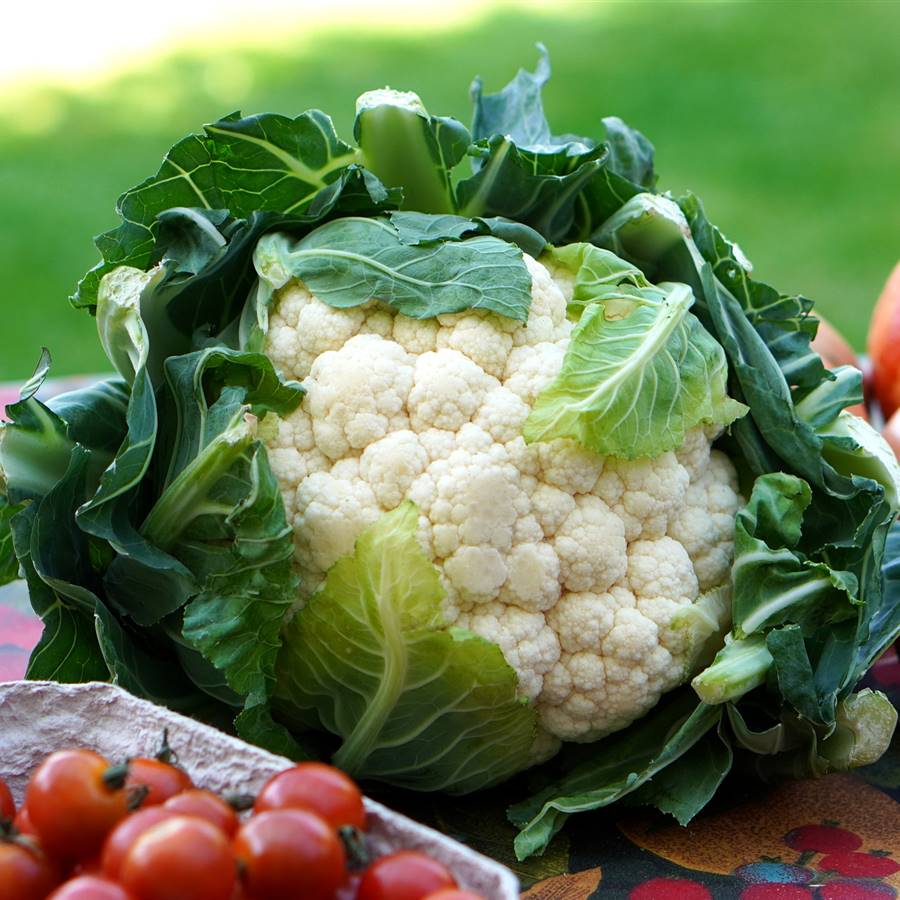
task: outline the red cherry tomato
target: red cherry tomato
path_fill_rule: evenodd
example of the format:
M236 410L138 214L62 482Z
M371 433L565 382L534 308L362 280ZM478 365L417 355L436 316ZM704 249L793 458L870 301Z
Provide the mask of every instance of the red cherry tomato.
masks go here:
M7 820L12 820L16 814L15 804L10 790L4 780L0 777L0 821Z
M818 869L822 871L832 871L844 876L880 878L892 875L900 870L900 863L889 857L860 852L835 852L823 857L817 864Z
M159 807L151 807L139 811L121 821L108 836L103 846L101 857L101 871L107 878L115 880L119 877L124 859L131 847L140 836L156 825L173 817L176 813Z
M39 851L14 842L0 842L0 897L12 900L44 900L59 882L59 874L53 864Z
M144 832L129 849L122 863L119 882L139 900L230 900L235 886L236 876L234 859L227 839L222 831L206 821L184 816L173 816Z
M442 864L421 852L413 851L400 851L380 858L363 874L357 896L359 900L420 900L442 889L458 887L451 874Z
M147 788L147 793L141 802L141 808L163 804L168 799L194 786L189 775L181 769L171 764L157 759L139 757L130 760L126 785L130 788Z
M219 828L229 837L233 837L239 826L239 820L233 808L224 800L213 792L199 789L190 789L176 795L165 802L162 808L173 813L204 819Z
M232 847L241 868L245 892L256 900L294 900L298 897L308 900L330 900L346 878L346 861L344 849L333 827L319 816L307 810L285 809L258 813L240 827Z
M23 804L18 811L13 821L14 828L22 835L33 837L38 837L37 832L31 820L27 807Z
M467 891L456 889L444 889L428 895L424 900L484 900L483 896Z
M127 813L127 792L121 787L108 784L110 763L100 755L86 750L64 750L52 754L40 765L28 784L25 800L29 817L43 845L52 856L67 860L86 859L98 852L106 836Z
M60 886L47 900L133 900L132 895L119 885L104 878L88 875L84 875L73 879Z
M263 786L254 805L254 813L278 809L295 808L308 809L318 814L336 828L349 825L364 829L366 816L361 792L353 780L336 768L322 763L310 762L297 765L274 776Z

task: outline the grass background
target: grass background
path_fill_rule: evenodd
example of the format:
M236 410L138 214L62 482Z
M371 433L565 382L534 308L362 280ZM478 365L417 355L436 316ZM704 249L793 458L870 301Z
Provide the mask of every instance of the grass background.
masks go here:
M105 369L90 316L70 309L66 301L79 275L97 259L90 237L115 224L114 201L120 192L156 170L166 149L186 133L239 107L246 113L268 110L294 115L313 105L328 111L348 137L357 94L383 84L419 92L431 112L469 120L468 85L473 75L482 74L488 91L500 88L520 65L534 66L536 41L547 43L555 71L544 100L554 131L596 134L601 116L617 114L649 136L656 146L661 188L698 192L712 218L753 259L757 276L784 290L804 292L861 349L870 310L900 248L900 2L816 2L588 2L525 7L488 3L463 23L421 30L354 26L351 21L309 31L273 22L273 46L244 48L204 41L134 68L85 91L54 87L9 89L0 100L0 280L4 326L0 356L0 379L22 379L30 372L42 343L52 348L56 375Z

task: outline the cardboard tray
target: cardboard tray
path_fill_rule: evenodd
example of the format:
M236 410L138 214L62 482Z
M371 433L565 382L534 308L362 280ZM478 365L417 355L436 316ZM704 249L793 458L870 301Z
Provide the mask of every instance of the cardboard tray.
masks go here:
M135 697L117 687L104 683L68 684L25 682L0 682L0 775L7 781L17 802L21 800L28 777L40 760L53 750L73 745L93 749L114 760L137 755L154 755L164 727L169 727L172 747L196 784L214 791L256 792L269 777L289 766L291 762L195 721ZM438 832L392 811L379 803L366 799L369 845L376 855L402 848L422 850L447 865L462 887L492 900L512 900L519 897L519 883L513 874L501 865Z

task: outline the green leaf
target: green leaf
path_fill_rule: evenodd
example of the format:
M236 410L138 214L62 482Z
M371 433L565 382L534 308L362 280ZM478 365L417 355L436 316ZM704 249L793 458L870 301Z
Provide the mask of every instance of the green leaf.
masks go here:
M19 401L5 407L8 420L0 427L0 465L10 501L16 503L44 496L64 475L68 467L74 443L68 436L65 422L45 405L35 398L50 369L50 356L45 347L32 378L21 388Z
M876 482L884 488L885 499L893 510L900 508L900 465L894 452L883 436L862 418L847 411L840 411L833 420L816 428L816 432L822 441L822 456L835 471L849 478L856 476Z
M297 761L315 759L319 757L300 742L282 725L273 720L268 704L259 703L246 708L237 717L234 723L237 733L242 739L265 749L272 753Z
M810 721L825 724L828 717L827 711L823 714L815 688L815 677L806 647L801 628L797 625L789 625L770 631L766 636L766 646L772 656L774 669L781 694L800 714Z
M402 189L404 209L415 210L425 213L453 213L456 208L451 176L451 171L465 155L470 139L468 130L455 119L430 117L418 96L412 93L384 89L367 92L358 98L354 132L365 167L389 187Z
M281 645L280 633L284 618L296 601L298 579L293 567L293 530L287 522L277 482L269 467L264 448L259 447L249 462L250 489L227 515L229 560L219 561L204 583L202 590L188 605L184 613L183 634L216 668L224 673L230 687L239 694L248 698L248 705L264 703L274 682L276 658Z
M816 332L818 322L811 314L813 302L804 297L784 295L768 285L750 278L752 266L737 244L729 240L707 220L702 204L696 196L689 194L677 201L688 221L697 251L711 266L716 280L740 303L748 318L765 342L789 384L808 389L831 377L810 343Z
M414 505L408 501L367 528L358 539L354 555L340 559L329 572L324 586L285 628L275 707L288 724L319 725L340 736L343 742L333 761L356 777L378 779L413 788L466 793L497 783L526 765L536 723L534 710L516 698L516 678L497 645L464 631L444 631L440 603L443 594L437 571L419 547L416 536L418 515Z
M31 558L31 536L38 503L31 503L13 517L10 524L15 550L27 585L32 608L42 619L44 628L41 638L32 651L26 673L26 678L40 680L54 680L67 683L75 683L94 680L108 681L109 672L99 651L92 612L88 612L58 593L41 579L35 570Z
M852 668L847 679L848 684L854 685L887 648L900 638L900 521L894 520L886 539L883 568L881 574L883 578L883 590L868 592L864 608L865 614L860 624Z
M788 622L800 622L811 616L824 623L853 615L848 591L856 588L851 579L823 564L807 558L798 548L801 538L803 518L811 499L810 486L802 479L783 473L774 473L757 478L749 502L738 514L735 526L735 561L732 572L734 627L739 638L772 626Z
M579 216L586 216L582 195L593 179L601 176L607 153L605 145L592 146L579 155L570 155L566 146L546 152L522 149L506 136L497 134L476 143L469 149L477 173L457 185L457 196L460 212L467 217L486 217L499 216L518 221L537 231L550 243L561 243L569 237L580 237L585 228L578 221Z
M754 635L737 641L726 636L726 642L710 664L693 679L691 684L698 697L705 703L715 705L737 700L755 688L764 683L772 663L772 658L763 635Z
M227 727L228 719L207 694L201 691L188 679L171 650L161 639L154 640L148 631L130 628L125 622L121 621L104 604L97 604L95 625L99 646L114 683L134 694L182 713L206 720L216 717Z
M863 402L862 372L853 366L839 366L831 371L832 378L823 380L813 389L806 393L796 404L796 413L815 429L828 425L834 421L845 408Z
M568 156L580 156L597 143L591 139L572 136L553 137L543 109L542 91L550 77L549 56L544 45L538 44L540 56L535 73L520 69L512 81L496 94L484 95L481 78L474 78L470 91L474 106L472 132L476 141L499 135L506 135L521 149L550 154L562 153Z
M835 769L842 770L869 765L879 760L889 747L897 725L898 712L889 699L881 692L867 688L842 700L837 710L835 732L821 744L821 753Z
M342 172L357 160L357 151L337 137L330 117L317 110L310 110L293 119L269 113L241 118L237 112L205 127L204 135L190 135L169 150L157 174L121 195L116 208L124 223L95 239L104 260L82 278L72 302L77 306L94 307L101 277L120 264L146 269L153 260L158 213L177 207L196 207L209 210L227 209L233 217L245 217L256 211L271 211L286 214L303 214Z
M24 508L24 504L11 504L9 500L4 494L0 493L0 585L4 585L19 577L19 563L15 553L11 525L12 518Z
M517 320L526 320L530 303L531 279L519 249L492 236L478 236L463 240L448 240L429 247L405 244L396 228L383 219L349 217L328 222L296 242L283 234L266 235L259 243L253 258L266 295L284 286L291 278L300 278L321 301L338 308L355 307L377 298L409 317L424 318L472 309L489 310Z
M559 376L537 399L522 431L527 442L543 441L569 437L597 453L625 458L655 457L682 444L686 431L700 423L728 424L746 412L746 408L726 395L727 366L722 349L688 310L694 300L688 287L674 284L653 288L616 287L598 291L593 303L586 307L572 335Z
M594 745L590 758L573 768L560 779L532 797L511 807L509 813L510 820L521 829L514 843L517 856L521 860L543 851L570 815L607 806L635 792L659 773L689 752L721 720L721 708L699 704L689 691L673 695L628 729Z
M733 756L730 746L721 736L709 731L689 751L653 776L628 798L629 804L634 803L653 806L663 812L673 816L681 826L686 826L712 798L731 769L733 761Z
M449 240L460 240L480 234L489 234L516 245L525 252L536 257L544 250L546 243L539 233L525 225L502 217L468 219L457 215L435 215L418 212L399 211L389 213L388 217L403 243L413 246L422 246Z
M573 294L567 308L569 318L577 322L585 308L603 298L605 293L619 285L626 284L638 288L653 287L639 268L611 252L588 243L574 243L552 248L548 252L548 257L551 262L564 267L574 274Z
M619 117L604 117L605 137L610 157L608 167L620 177L641 186L651 190L656 180L653 163L654 157L654 147L646 137L638 131L630 128Z

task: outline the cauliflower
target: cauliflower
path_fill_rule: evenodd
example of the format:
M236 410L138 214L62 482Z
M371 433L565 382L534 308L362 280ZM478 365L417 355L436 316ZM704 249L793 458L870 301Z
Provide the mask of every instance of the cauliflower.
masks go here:
M531 279L531 306L525 323L477 310L417 321L372 301L360 308L335 309L320 301L300 281L292 280L276 295L265 350L287 378L301 381L307 392L300 408L267 430L271 458L293 528L296 559L302 574L301 603L312 595L335 560L352 552L355 538L381 515L412 499L419 511L418 541L438 572L446 594L442 609L446 625L464 628L496 644L518 676L519 695L535 703L541 729L533 753L546 758L559 740L588 741L628 726L691 674L693 646L674 623L702 594L727 582L733 554L734 517L742 503L732 462L710 447L718 431L699 425L688 432L681 447L652 459L605 458L565 437L526 443L521 432L537 396L558 377L573 327L565 314L572 276L524 256Z
M604 138L554 134L539 98L551 70L545 57L495 95L473 82L474 126L428 112L417 95L381 89L359 97L350 144L325 113L230 115L172 146L159 171L120 196L121 225L97 238L104 259L82 278L72 302L95 313L98 337L117 377L42 402L39 391L51 363L46 350L0 429L0 583L22 576L47 628L28 669L34 678L108 678L161 702L232 721L243 739L298 756L333 749L332 762L354 776L411 789L469 794L550 758L564 741L598 742L590 752L568 754L541 775L542 792L510 807L519 859L543 850L568 814L612 803L640 788L639 800L672 811L672 793L698 765L723 778L733 758L743 771L817 774L874 760L890 743L898 714L882 694L850 693L895 638L900 566L900 467L879 433L847 410L861 398L861 373L847 366L828 373L811 348L811 302L756 281L741 250L712 224L697 196L657 191L651 142L616 117L604 118ZM709 792L679 791L678 819L688 821L709 798ZM746 738L759 724L780 744Z

